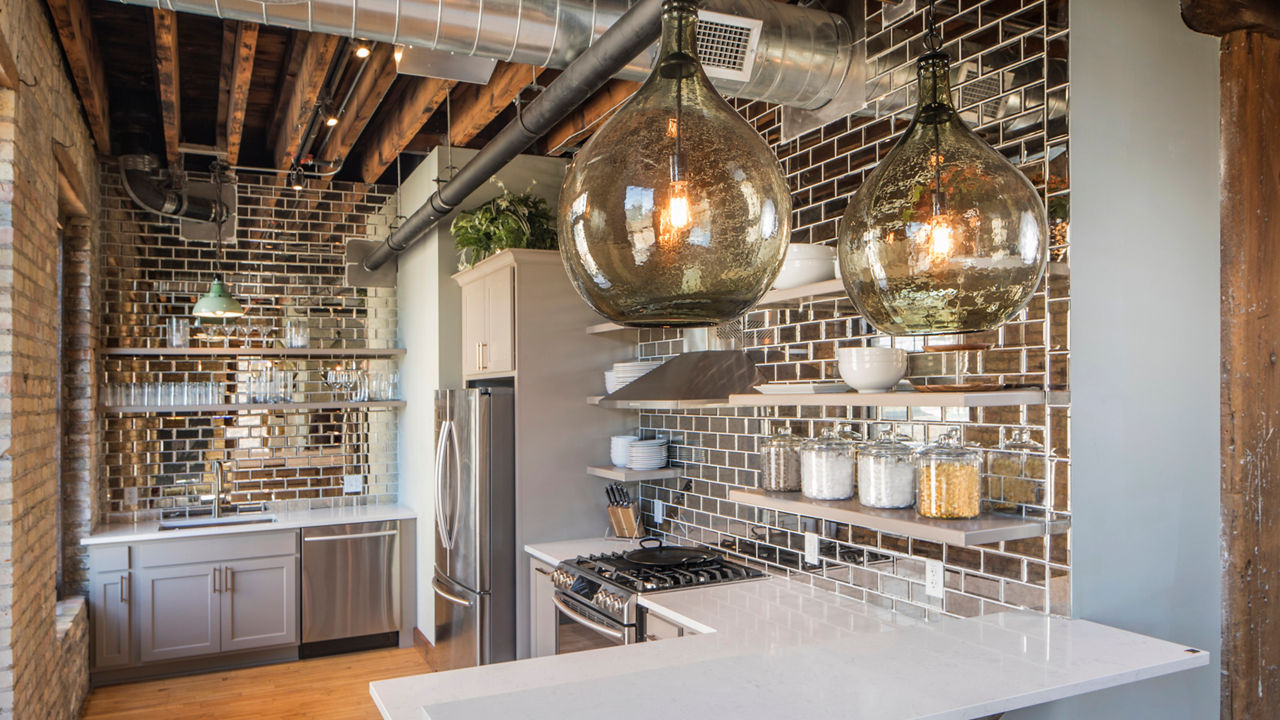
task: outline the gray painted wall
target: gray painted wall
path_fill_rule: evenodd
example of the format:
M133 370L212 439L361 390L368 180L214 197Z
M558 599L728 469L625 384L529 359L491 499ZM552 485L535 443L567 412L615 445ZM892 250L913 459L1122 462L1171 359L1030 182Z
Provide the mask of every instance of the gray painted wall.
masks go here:
M1072 555L1073 613L1079 617L1210 650L1211 666L1009 715L1009 719L1050 718L1201 720L1218 716L1221 583L1219 557L1219 411L1218 42L1184 28L1176 0L1071 0L1071 131L1072 413L1071 424L1073 540Z

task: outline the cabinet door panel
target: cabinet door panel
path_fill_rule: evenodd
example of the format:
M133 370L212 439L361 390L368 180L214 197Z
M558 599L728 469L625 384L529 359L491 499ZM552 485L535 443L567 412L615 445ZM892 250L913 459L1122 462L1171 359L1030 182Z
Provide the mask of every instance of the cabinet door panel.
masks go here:
M514 332L515 328L514 307L514 268L506 268L487 277L484 282L488 320L487 333L483 355L483 371L487 373L515 371Z
M219 566L208 562L157 568L144 568L137 573L141 646L140 657L143 662L163 660L214 653L220 650L219 622L220 603L214 576Z
M531 559L531 588L530 627L532 635L530 639L531 656L536 657L554 655L556 651L556 634L557 612L552 600L555 590L550 579L551 567L535 559Z
M297 558L293 555L240 561L226 564L223 571L224 591L221 595L222 610L221 627L221 650L225 652L278 645L296 644L298 639Z
M94 669L100 669L127 665L132 661L131 644L130 603L131 599L130 574L128 570L95 573L90 595L90 606L94 639Z
M482 372L481 355L488 325L486 302L486 281L482 280L461 287L462 324L461 333L462 366L464 377Z

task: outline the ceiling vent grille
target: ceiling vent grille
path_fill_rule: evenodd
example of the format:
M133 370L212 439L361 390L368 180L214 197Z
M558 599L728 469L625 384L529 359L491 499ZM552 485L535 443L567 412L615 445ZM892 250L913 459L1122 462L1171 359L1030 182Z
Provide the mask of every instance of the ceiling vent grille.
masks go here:
M699 21L697 27L698 56L708 77L747 82L751 77L762 25L760 20L703 10L699 10Z

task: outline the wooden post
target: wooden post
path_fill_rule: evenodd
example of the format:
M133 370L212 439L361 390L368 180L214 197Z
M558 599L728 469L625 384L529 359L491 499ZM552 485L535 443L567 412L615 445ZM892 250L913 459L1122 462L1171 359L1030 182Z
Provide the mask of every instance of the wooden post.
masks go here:
M1280 39L1257 31L1235 30L1223 37L1221 59L1221 147L1222 159L1221 236L1221 411L1223 598L1223 625L1221 717L1237 719L1274 717L1280 705L1280 361L1280 124Z

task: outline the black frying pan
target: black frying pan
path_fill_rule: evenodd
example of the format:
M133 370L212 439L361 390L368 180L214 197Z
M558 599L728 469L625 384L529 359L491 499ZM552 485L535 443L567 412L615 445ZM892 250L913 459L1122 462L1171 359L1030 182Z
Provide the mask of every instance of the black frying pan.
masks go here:
M653 538L647 538L640 541L641 549L629 551L624 555L627 560L640 565L661 566L682 565L709 561L718 557L717 553L702 549L662 545L660 540ZM646 545L646 543L656 543L653 545Z

